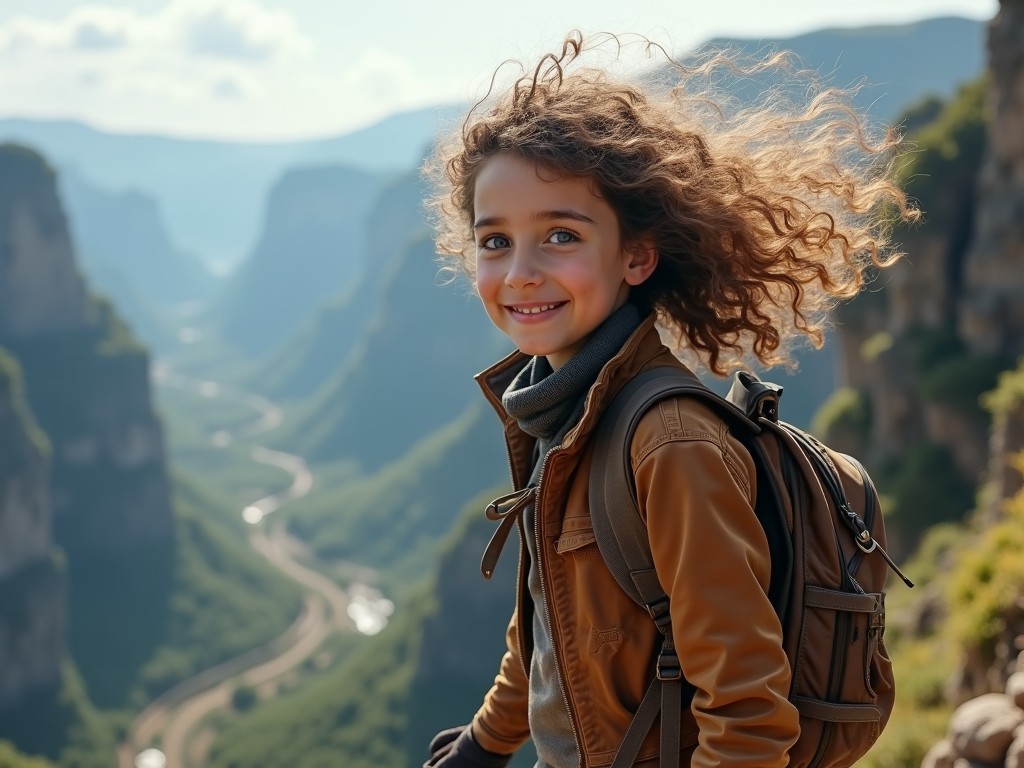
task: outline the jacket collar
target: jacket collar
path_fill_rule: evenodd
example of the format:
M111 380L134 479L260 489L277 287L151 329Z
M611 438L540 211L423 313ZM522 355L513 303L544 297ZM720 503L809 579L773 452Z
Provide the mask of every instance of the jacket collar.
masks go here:
M658 365L682 365L662 342L656 327L656 315L652 312L641 323L614 357L603 367L587 395L583 413L577 425L567 434L562 443L563 447L568 448L593 429L600 414L614 395L634 375L654 363ZM502 395L512 380L531 358L522 352L516 351L474 377L506 427L506 433L519 431L517 421L508 414L501 402Z

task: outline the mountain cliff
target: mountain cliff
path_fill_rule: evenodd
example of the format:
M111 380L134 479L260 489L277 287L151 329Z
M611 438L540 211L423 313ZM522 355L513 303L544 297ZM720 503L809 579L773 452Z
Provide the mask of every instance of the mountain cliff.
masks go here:
M252 387L267 394L288 399L302 398L313 394L341 369L378 312L386 288L406 245L425 237L428 232L421 205L426 195L426 184L415 168L386 184L374 201L363 226L362 241L367 252L361 260L366 266L348 290L321 307L315 314L307 313L307 324L273 355L252 379Z
M67 634L67 588L62 559L53 547L48 467L48 444L29 413L21 389L20 370L16 362L0 348L0 710L10 707L31 691L55 687L58 683Z
M282 441L318 462L344 460L352 462L370 473L403 454L412 443L455 418L468 402L481 397L471 376L508 350L508 344L491 325L477 299L453 286L435 286L438 270L432 242L423 239L400 252L400 258L392 263L387 288L357 349L353 351L339 373L320 390L305 414L287 426Z
M174 312L185 305L209 300L217 288L217 279L191 254L184 252L173 243L154 199L140 191L109 192L90 183L78 172L63 171L59 179L60 195L68 213L69 225L79 262L91 287L111 299L126 318L133 331L151 347L163 349L175 343Z
M171 531L171 517L161 430L150 401L148 359L108 303L90 296L77 269L66 222L58 196L53 172L35 152L10 145L0 148L0 339L22 366L28 404L52 445L54 529L57 542L65 549L119 549L147 540L169 538Z
M383 176L342 166L295 169L286 173L272 189L267 202L263 233L251 255L230 278L219 313L221 333L224 339L251 356L264 354L291 336L316 307L342 292L353 282L364 266L365 243L362 225L383 180Z

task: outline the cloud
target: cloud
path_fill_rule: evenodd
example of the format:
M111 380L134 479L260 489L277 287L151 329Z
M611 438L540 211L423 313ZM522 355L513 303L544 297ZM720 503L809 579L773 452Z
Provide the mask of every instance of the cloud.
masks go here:
M196 54L223 59L249 61L266 61L312 51L312 43L298 28L290 12L265 8L258 0L174 0L155 13L146 14L130 9L99 5L80 7L61 19L52 21L28 16L16 16L0 26L0 52L5 53L133 50L139 52L159 47L162 51L187 56Z
M310 41L300 33L291 15L285 11L272 11L251 0L177 0L167 8L165 18L188 51L204 55L251 60L266 60L279 55L307 52L312 47Z
M229 77L225 77L218 80L212 85L210 90L213 95L219 99L235 99L245 95L246 89L235 79Z
M182 135L277 139L331 133L352 126L364 125L390 112L437 102L444 79L428 73L421 65L405 61L400 50L354 45L342 51L325 47L318 51L290 14L271 0L171 0L164 6L146 12L133 5L82 5L60 18L23 15L0 23L0 117L12 115L83 119L99 126L121 130L170 132Z
M73 32L73 46L80 50L107 50L124 46L128 41L122 30L109 30L91 22L83 22Z

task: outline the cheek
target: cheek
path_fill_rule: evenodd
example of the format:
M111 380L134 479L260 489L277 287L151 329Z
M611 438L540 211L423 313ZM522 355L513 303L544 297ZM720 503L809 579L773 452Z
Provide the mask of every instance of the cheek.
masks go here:
M502 284L503 276L500 271L494 263L486 260L479 260L476 265L476 289L478 294L482 301L486 303L489 299L493 299Z

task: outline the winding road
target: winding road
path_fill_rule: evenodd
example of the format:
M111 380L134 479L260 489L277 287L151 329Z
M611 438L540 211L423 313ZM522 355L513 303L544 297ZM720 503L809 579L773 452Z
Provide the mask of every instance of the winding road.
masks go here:
M251 525L250 545L278 570L301 585L306 592L302 611L286 632L267 645L203 671L171 688L148 705L136 718L118 752L118 768L199 768L208 743L200 744L189 753L189 747L205 717L230 705L233 693L239 685L257 687L277 680L313 656L328 636L337 631L375 634L384 628L394 606L371 587L355 583L347 592L326 576L300 563L301 543L289 537L283 522L267 519L286 502L304 497L313 489L314 477L301 457L255 445L250 454L253 461L283 469L292 476L292 484L283 491L256 499L242 509L243 519ZM152 373L155 384L191 390L202 396L240 398L260 414L258 418L232 431L222 430L211 435L211 444L223 448L240 439L250 439L277 427L283 419L282 409L267 399L208 382L194 381L156 365Z

